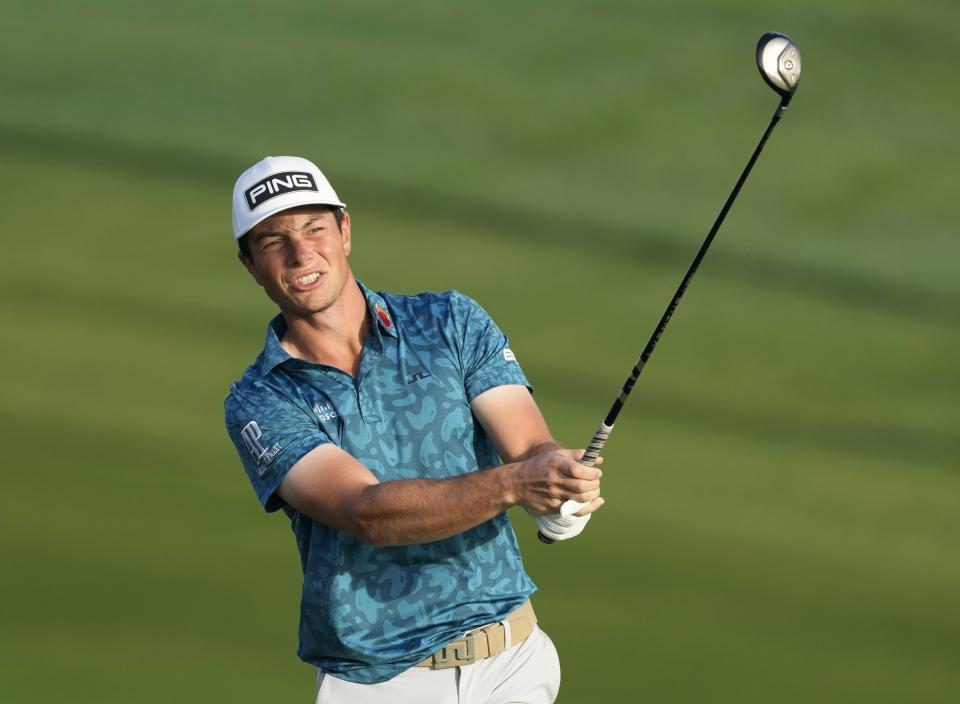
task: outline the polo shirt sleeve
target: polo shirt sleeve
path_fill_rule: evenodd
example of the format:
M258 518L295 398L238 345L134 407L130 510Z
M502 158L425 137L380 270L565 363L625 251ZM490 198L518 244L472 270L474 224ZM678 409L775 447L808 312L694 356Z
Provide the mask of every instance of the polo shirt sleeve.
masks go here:
M259 500L267 512L277 511L285 504L276 492L289 471L310 450L331 440L314 419L304 410L266 384L258 383L246 389L235 383L225 403L225 419L228 432Z
M470 298L456 291L452 291L450 301L452 317L464 378L464 385L469 401L491 388L502 385L519 384L532 388L509 346L507 338L481 306Z

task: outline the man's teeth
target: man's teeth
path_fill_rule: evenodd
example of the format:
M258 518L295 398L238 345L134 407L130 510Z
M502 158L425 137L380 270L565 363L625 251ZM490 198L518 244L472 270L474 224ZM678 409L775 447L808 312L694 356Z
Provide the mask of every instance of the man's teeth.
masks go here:
M302 285L307 285L314 282L319 279L320 275L317 271L297 278L296 282Z

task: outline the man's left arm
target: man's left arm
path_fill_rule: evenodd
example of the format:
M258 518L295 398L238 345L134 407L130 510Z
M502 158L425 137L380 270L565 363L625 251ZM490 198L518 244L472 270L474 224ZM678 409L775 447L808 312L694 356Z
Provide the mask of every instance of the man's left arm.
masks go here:
M506 337L489 316L475 301L454 291L450 297L451 310L466 390L474 414L493 442L502 460L507 463L520 463L541 454L561 449L552 436L529 390L529 384L508 344ZM591 513L603 506L604 500L598 497L588 503L571 518L556 514L543 514L528 510L536 519L541 533L556 540L564 540L578 535L583 529ZM533 492L549 497L553 488L542 476L539 483L535 478ZM575 457L578 461L583 453L581 449Z
M527 387L519 384L510 384L493 387L475 397L471 403L473 412L494 443L502 460L506 463L518 462L541 453L563 449L553 438L536 403ZM597 509L604 504L604 498L598 497L576 515L584 515ZM595 464L602 465L602 457Z

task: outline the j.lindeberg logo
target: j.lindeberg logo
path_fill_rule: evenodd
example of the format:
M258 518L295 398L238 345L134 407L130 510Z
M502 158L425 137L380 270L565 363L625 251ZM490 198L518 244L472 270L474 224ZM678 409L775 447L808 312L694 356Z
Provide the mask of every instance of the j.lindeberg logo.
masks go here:
M407 377L407 384L411 384L431 376L428 372L424 371L419 371Z
M281 172L267 177L256 183L245 191L245 196L248 207L252 211L265 202L277 196L296 191L312 191L317 192L318 188L312 174L305 172Z

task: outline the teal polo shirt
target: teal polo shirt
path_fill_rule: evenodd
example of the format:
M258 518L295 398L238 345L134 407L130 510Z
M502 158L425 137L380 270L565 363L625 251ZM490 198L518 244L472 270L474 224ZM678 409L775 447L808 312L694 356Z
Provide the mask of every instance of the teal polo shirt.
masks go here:
M502 619L537 589L525 572L515 535L505 512L458 535L434 542L376 548L300 513L281 500L276 491L292 466L311 449L330 442L351 454L382 481L416 478L437 479L465 474L500 462L493 444L471 411L470 401L486 390L503 384L529 385L503 334L478 304L457 291L401 296L371 292L361 285L373 323L364 345L357 378L338 369L289 356L280 343L287 327L281 315L269 322L264 349L231 390L225 404L226 425L257 496L268 512L282 509L289 517L301 558L303 573L298 656L342 679L369 684L388 680L474 627Z

